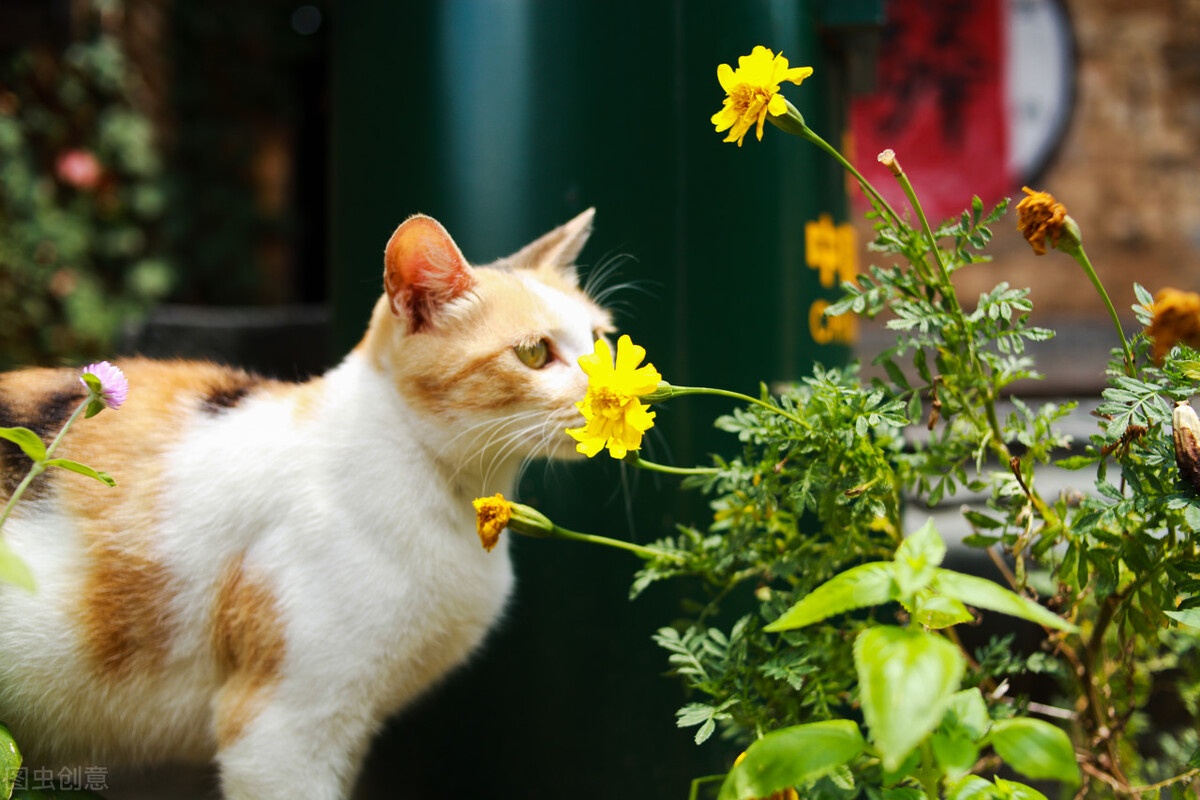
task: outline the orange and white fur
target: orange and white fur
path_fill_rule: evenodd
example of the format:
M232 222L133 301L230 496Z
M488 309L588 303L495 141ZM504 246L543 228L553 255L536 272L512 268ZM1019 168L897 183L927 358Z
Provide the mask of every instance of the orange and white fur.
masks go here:
M2 535L33 570L37 591L0 585L0 713L33 764L107 764L216 759L224 797L240 800L305 797L320 800L347 797L372 736L384 720L470 655L500 616L514 581L505 547L486 553L476 535L472 497L512 490L518 471L532 457L570 458L576 451L564 428L579 421L574 403L586 393L586 378L575 362L610 325L609 317L578 288L573 265L591 229L590 210L504 260L472 268L442 226L427 216L411 217L397 229L385 248L384 290L362 341L333 371L304 384L281 383L205 363L123 360L131 388L125 406L73 425L57 453L113 473L116 489L60 469L45 473L17 507ZM31 369L0 375L0 425L26 425L49 439L84 393L76 370ZM0 500L6 499L29 465L17 450L0 449Z

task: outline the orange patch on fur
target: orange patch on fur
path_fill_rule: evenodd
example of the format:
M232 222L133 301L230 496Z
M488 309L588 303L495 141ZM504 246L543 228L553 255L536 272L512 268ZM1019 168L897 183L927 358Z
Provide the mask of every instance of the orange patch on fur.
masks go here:
M288 384L282 383L273 385L270 390L273 396L290 399L293 421L297 423L304 423L313 420L320 409L325 390L325 382L323 377L319 377L300 384Z
M81 633L85 648L102 678L121 679L137 671L159 668L168 650L174 623L170 613L173 591L170 576L157 557L155 537L161 523L164 460L196 417L213 413L213 398L236 404L243 387L258 387L263 382L245 373L202 362L160 362L138 359L118 362L130 381L128 401L118 410L105 410L92 419L79 419L64 438L57 454L111 473L118 484L111 488L84 476L62 470L50 471L54 488L78 522L89 556L80 601ZM68 385L78 374L73 370L55 370L60 382L65 374Z
M168 576L160 564L108 542L100 542L89 548L90 564L86 581L82 617L87 650L98 670L105 677L119 679L138 671L152 671L161 664L167 650L171 629L171 621L166 611L170 592Z
M278 681L285 650L285 635L274 594L263 578L247 570L243 557L239 558L226 569L217 588L213 619L212 643L223 684L218 697L216 728L218 745L223 748L236 740L265 704L271 689Z

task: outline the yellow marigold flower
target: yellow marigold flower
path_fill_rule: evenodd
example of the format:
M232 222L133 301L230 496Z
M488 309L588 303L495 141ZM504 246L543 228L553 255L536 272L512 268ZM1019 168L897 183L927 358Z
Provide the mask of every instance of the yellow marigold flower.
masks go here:
M782 54L776 55L769 49L761 45L755 47L750 55L739 57L736 71L727 64L719 64L716 75L726 94L723 109L710 118L717 132L730 130L725 142L736 141L739 147L751 126L756 126L757 140L762 141L764 125L768 114L775 116L783 115L787 109L786 101L779 93L779 84L786 80L798 85L814 71L811 67L789 68L788 61Z
M501 533L508 524L512 515L512 504L504 499L502 494L498 493L492 497L483 497L475 499L473 503L477 516L477 531L483 547L489 552L497 545Z
M567 433L577 440L577 450L590 458L606 447L613 458L622 459L630 452L640 449L643 433L652 426L655 415L639 398L654 393L662 377L651 364L639 367L646 354L645 349L633 344L629 336L624 335L619 338L615 363L608 342L598 339L593 353L578 358L579 365L589 377L588 393L576 406L587 422L582 428L567 429Z
M1046 254L1046 239L1049 238L1051 248L1055 247L1067 226L1067 213L1065 207L1050 194L1023 187L1023 191L1028 195L1017 204L1018 218L1018 229L1030 244L1037 255Z
M1167 354L1180 340L1195 348L1200 349L1200 294L1181 291L1171 288L1164 288L1155 295L1153 307L1153 319L1145 331L1154 342L1153 359L1160 364Z

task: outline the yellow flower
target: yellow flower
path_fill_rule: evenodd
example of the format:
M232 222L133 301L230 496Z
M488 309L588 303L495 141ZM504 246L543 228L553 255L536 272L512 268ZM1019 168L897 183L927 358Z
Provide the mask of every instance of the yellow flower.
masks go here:
M1167 354L1180 340L1195 348L1200 349L1200 295L1171 288L1164 288L1155 295L1152 321L1146 329L1146 335L1152 339L1154 344L1153 358L1159 364Z
M579 365L589 377L588 391L584 399L575 404L587 422L584 427L566 430L577 442L577 450L591 458L606 446L612 458L623 459L628 452L640 449L643 433L653 425L654 413L637 398L653 393L661 382L661 376L651 364L639 367L646 354L644 348L633 344L629 336L624 335L619 338L615 363L609 345L602 339L596 341L594 353L578 358Z
M1066 229L1067 212L1064 206L1048 193L1033 190L1023 186L1023 191L1028 195L1017 204L1018 218L1018 228L1038 256L1046 253L1046 239L1049 238L1051 247L1055 247Z
M483 497L475 499L473 503L477 516L477 531L483 547L489 552L498 544L500 533L508 524L512 515L513 504L505 500L502 494L498 493L492 497Z
M726 94L723 109L710 118L717 132L731 130L724 142L736 141L739 146L752 125L756 126L756 136L761 142L766 115L779 116L787 112L787 103L779 93L779 83L786 80L798 85L814 71L811 67L789 68L787 59L781 54L776 56L770 49L760 45L755 47L750 55L739 57L737 71L725 63L718 66L717 77Z

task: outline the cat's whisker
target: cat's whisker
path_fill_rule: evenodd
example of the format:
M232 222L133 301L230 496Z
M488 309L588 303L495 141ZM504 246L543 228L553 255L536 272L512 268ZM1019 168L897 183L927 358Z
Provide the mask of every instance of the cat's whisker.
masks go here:
M527 425L510 432L500 440L492 443L499 448L493 455L483 476L485 484L490 482L498 468L509 460L520 444L533 438L531 435L543 428L548 423L544 418L544 411L538 414L543 417L536 425ZM536 452L536 445L532 451Z

